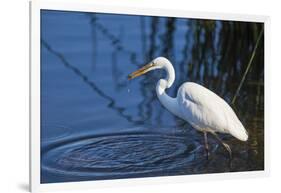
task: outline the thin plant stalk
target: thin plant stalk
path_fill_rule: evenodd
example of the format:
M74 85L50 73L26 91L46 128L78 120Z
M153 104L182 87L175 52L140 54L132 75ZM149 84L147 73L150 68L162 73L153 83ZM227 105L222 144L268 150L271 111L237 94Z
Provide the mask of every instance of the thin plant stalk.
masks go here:
M261 38L264 30L262 29L259 35L253 51L250 59L246 69L241 80L237 89L233 98L231 102L232 106L234 104L238 95L243 84L248 73L254 58L256 54L256 51L257 49Z

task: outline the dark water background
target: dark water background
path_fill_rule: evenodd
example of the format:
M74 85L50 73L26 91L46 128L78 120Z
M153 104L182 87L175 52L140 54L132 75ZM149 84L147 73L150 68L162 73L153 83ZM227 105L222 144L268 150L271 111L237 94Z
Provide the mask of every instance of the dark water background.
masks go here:
M226 172L264 170L264 52L263 35L258 43L259 35L264 27L262 23L254 23L174 18L100 14L43 10L41 16L41 183L77 181L154 176L179 175ZM231 104L250 135L248 142L241 142L228 135L220 135L232 148L234 158L230 167L227 152L210 136L211 159L206 159L203 145L203 136L182 120L176 117L163 108L157 98L155 88L157 80L166 75L160 71L155 71L130 82L126 79L128 74L158 56L165 56L173 63L176 73L176 81L168 93L174 97L179 86L186 81L197 82L217 93L230 103L233 98L257 43L256 54L234 104Z

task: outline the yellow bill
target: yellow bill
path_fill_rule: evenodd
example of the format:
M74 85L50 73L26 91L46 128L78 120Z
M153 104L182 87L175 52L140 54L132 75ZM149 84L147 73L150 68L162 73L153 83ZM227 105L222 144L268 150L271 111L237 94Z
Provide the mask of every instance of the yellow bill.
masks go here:
M137 70L128 75L128 79L130 80L137 77L142 75L148 72L149 71L151 70L149 69L155 65L152 63L150 63Z

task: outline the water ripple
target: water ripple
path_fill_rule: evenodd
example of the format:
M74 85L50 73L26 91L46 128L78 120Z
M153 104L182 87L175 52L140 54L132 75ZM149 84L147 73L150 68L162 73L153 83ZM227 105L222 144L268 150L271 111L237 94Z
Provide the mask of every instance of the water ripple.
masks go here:
M172 135L157 133L121 133L123 134L99 135L90 135L71 138L67 137L56 142L46 143L42 145L41 163L43 171L53 175L65 175L70 177L87 177L91 179L101 179L131 177L139 177L161 175L177 175L188 170L192 170L197 163L206 161L203 155L201 146L194 141L182 136Z

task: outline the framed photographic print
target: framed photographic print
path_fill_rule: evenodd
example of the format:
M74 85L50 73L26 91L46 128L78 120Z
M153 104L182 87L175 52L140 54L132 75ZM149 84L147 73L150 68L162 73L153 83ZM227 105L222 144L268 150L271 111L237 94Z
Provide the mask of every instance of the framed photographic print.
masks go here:
M268 63L268 17L260 16L194 12L179 10L164 10L130 7L104 6L88 2L74 1L63 3L47 1L32 1L30 5L30 84L31 88L30 95L30 184L32 192L89 187L113 186L148 183L185 182L198 179L218 179L262 176L268 173L268 128L266 124L266 75Z

